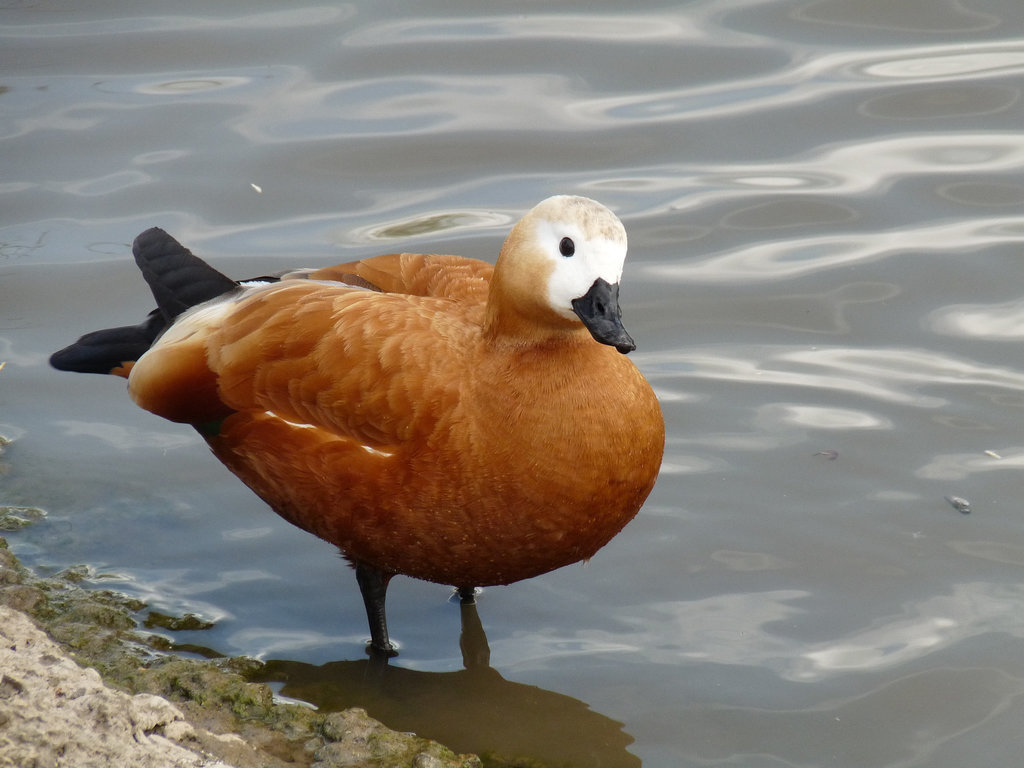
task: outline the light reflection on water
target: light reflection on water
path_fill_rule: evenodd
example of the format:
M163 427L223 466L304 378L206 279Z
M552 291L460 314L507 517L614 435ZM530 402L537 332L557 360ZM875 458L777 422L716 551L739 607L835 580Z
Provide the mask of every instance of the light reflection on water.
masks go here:
M191 2L179 8L11 9L0 23L0 45L11 63L0 80L0 362L0 433L12 441L0 454L0 504L44 506L47 521L8 537L15 551L48 574L84 562L96 587L123 589L167 613L201 615L214 629L172 633L181 642L270 659L308 697L352 704L367 696L393 723L487 749L489 744L578 765L594 764L593 744L606 765L856 766L1016 764L1024 688L1020 670L1021 475L1024 356L1015 350L1024 320L1020 275L1024 18L996 1L734 2L707 0L665 9L654 4L569 11L508 5L457 13L433 3L393 13L383 6L281 7L266 1L230 16ZM626 323L641 347L633 358L657 388L669 436L661 479L643 513L589 564L481 595L478 608L490 641L491 668L466 676L458 646L459 612L444 587L397 579L388 602L403 655L379 692L358 688L365 621L352 577L331 549L277 519L214 462L197 436L135 410L118 382L50 372L45 357L83 331L130 322L151 308L127 250L138 231L160 224L234 277L351 259L381 250L434 249L493 258L509 224L538 199L559 191L593 195L622 215L632 244L622 292ZM509 741L508 722L519 722L538 706L529 742ZM948 504L950 495L970 500L969 516Z

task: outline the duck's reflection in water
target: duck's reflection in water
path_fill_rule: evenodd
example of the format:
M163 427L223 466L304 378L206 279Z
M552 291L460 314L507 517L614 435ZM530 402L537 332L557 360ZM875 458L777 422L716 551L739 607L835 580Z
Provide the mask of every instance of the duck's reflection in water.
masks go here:
M520 758L551 766L604 766L618 768L639 768L641 761L625 749L633 740L618 722L591 710L584 702L561 694L506 680L489 665L489 646L473 601L461 602L462 632L460 641L465 669L453 672L425 672L389 665L386 658L331 662L320 666L285 660L269 660L254 680L281 684L280 694L305 701L329 712L356 706L366 709L371 716L400 731L410 731L435 740L459 752L470 752L507 759Z

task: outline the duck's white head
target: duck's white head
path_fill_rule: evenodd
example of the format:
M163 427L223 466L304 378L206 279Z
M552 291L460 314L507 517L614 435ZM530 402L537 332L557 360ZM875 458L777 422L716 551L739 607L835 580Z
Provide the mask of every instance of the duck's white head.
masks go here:
M495 282L506 299L511 299L519 313L540 324L569 325L582 323L596 340L626 353L636 348L621 322L618 301L618 289L627 250L626 230L614 213L596 201L579 196L555 196L542 201L524 216L510 234L503 247L496 271Z

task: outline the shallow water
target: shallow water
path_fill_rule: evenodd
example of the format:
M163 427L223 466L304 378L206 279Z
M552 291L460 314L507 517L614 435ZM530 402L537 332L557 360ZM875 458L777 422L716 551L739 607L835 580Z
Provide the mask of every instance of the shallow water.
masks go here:
M1011 0L729 1L575 5L457 4L305 6L256 1L219 11L204 3L111 2L79 6L39 0L0 9L0 346L0 433L8 438L0 503L43 506L47 520L9 538L15 552L42 571L88 563L98 584L140 595L162 612L196 613L217 623L213 630L175 633L175 640L273 660L286 694L332 706L361 703L390 722L466 749L494 749L582 766L1007 766L1019 759L1024 698L1024 536L1020 487L1024 486L1024 302L1021 298L1024 16ZM353 578L331 547L283 523L215 462L194 434L135 409L118 380L55 373L46 357L87 330L134 321L152 306L128 253L134 234L158 224L235 277L398 250L440 250L493 258L510 223L541 198L556 192L589 194L622 216L632 245L621 296L627 326L640 347L633 357L659 391L669 436L662 477L640 516L590 563L482 594L478 608L489 641L491 670L460 671L459 609L442 586L396 579L388 609L402 653L380 686L361 687L365 621ZM962 515L946 497L970 501Z

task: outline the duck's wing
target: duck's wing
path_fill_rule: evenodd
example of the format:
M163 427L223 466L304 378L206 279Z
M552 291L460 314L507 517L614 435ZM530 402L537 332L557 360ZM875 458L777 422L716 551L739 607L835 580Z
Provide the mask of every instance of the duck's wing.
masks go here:
M493 266L484 261L451 255L407 253L397 253L373 257L330 267L287 274L283 277L303 277L314 280L340 282L355 286L375 289L383 292L428 297L447 298L462 302L483 304L486 299Z
M235 322L225 324L211 341L210 364L217 373L222 396L235 408L270 411L286 421L322 427L378 448L420 438L432 429L439 415L451 409L459 386L458 370L471 345L472 327L460 305L450 300L337 289L330 285L303 291L286 285L236 309Z
M397 445L427 438L454 411L461 379L459 369L472 346L473 324L467 318L474 310L450 299L383 293L319 281L285 280L256 288L218 304L208 305L180 318L134 366L129 382L130 393L140 406L168 419L199 425L212 424L236 413L267 415L295 427L325 430L339 439L351 439L368 450L389 451Z
M473 348L472 333L481 325L493 266L480 260L444 254L393 253L284 276L279 286L261 292L253 301L238 302L230 321L223 323L207 354L224 398L234 409L267 410L285 421L324 428L358 441L368 448L382 449L423 438L454 408L461 378L459 367ZM290 288L291 277L301 277L323 287Z

